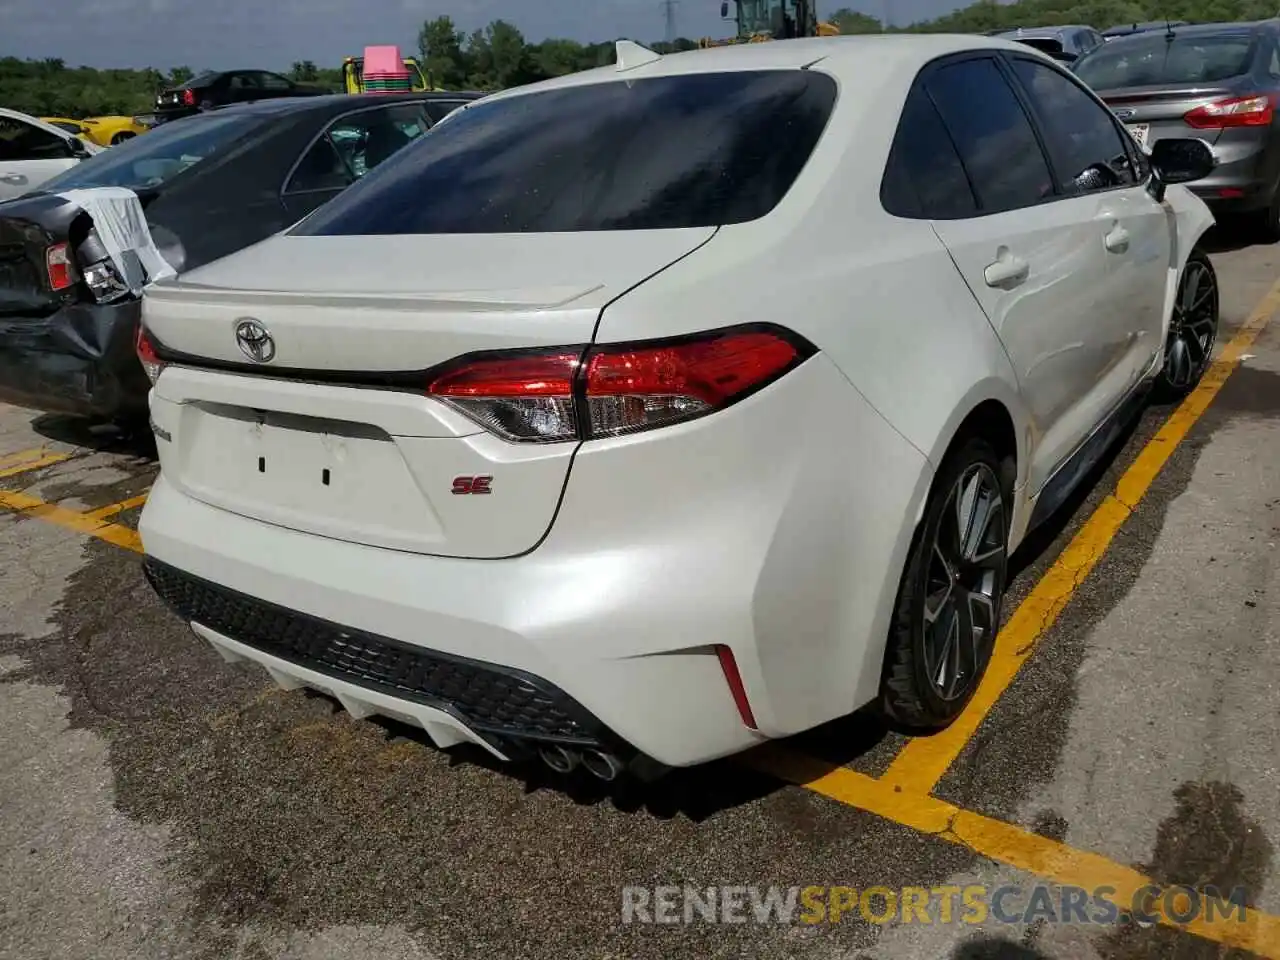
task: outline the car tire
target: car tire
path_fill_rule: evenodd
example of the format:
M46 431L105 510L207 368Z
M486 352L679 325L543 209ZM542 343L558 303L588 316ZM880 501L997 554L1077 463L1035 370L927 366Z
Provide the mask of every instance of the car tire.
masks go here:
M989 663L999 625L1001 605L1006 584L1008 533L1015 468L1012 458L1001 458L987 440L973 435L954 447L938 472L913 543L898 594L887 645L881 688L881 708L891 721L908 728L929 731L948 726L969 702ZM971 642L958 642L966 633Z
M1192 250L1180 277L1165 347L1164 362L1156 383L1158 399L1178 400L1190 393L1199 383L1210 363L1219 328L1219 295L1216 273L1207 254L1198 247Z
M116 134L111 138L110 143L112 146L117 145L135 137L135 133L128 131L123 131Z

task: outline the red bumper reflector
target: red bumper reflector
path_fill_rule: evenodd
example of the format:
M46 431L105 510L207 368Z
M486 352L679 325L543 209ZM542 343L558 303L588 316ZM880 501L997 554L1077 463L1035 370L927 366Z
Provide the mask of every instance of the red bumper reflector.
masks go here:
M728 646L718 645L715 648L724 674L742 721L747 727L753 730L758 729L754 716L749 703L741 676L732 651Z

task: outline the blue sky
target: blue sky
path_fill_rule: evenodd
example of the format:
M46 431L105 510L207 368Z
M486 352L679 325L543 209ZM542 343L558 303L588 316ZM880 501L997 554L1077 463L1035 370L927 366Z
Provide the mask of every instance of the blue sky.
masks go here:
M186 66L228 69L239 67L287 68L294 60L310 59L321 65L338 65L343 55L359 53L365 44L399 43L405 51L416 46L417 29L423 21L447 13L464 29L471 30L500 17L515 23L532 42L556 35L581 40L611 40L624 35L643 41L664 39L664 15L660 0L341 0L0 0L0 56L58 57L73 65L81 63L99 67ZM819 0L822 14L847 5L881 17L885 1L894 3L894 22L901 23L937 15L955 7L955 0L864 0L856 4ZM677 32L688 37L725 35L725 26L719 21L719 0L679 0L676 9Z

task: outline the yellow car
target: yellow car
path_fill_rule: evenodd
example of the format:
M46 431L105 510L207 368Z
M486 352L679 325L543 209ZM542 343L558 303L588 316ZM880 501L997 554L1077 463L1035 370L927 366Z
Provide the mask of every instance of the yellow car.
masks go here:
M81 122L84 127L84 135L93 142L101 146L112 146L148 131L150 127L141 122L139 117L125 116L105 116L101 117L87 118Z
M46 123L78 136L83 139L87 139L86 132L86 127L82 121L59 117L40 117L39 119Z
M115 145L147 131L151 125L144 122L146 118L123 116L105 116L78 120L62 117L40 117L43 121L78 136L83 139L103 147Z

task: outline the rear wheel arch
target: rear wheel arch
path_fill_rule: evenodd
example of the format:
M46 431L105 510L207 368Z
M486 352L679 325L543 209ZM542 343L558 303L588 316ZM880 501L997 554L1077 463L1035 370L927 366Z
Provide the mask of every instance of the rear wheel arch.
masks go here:
M1018 434L1011 413L1003 403L994 399L987 399L976 405L962 421L947 450L948 454L972 437L983 439L990 445L1002 462L1008 463L1010 472L1006 478L1010 493L1016 482L1017 469L1021 460L1018 447Z
M1019 414L1017 397L1002 380L996 390L989 384L980 387L958 406L955 414L938 436L931 449L924 451L936 472L951 454L971 438L977 437L987 441L1009 468L1007 481L1010 492L1023 481L1030 457L1028 432L1017 425L1026 421ZM916 506L916 526L922 520L927 500L927 493Z

